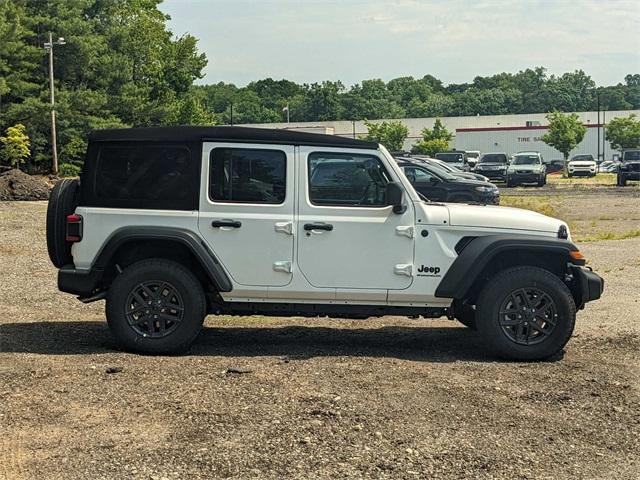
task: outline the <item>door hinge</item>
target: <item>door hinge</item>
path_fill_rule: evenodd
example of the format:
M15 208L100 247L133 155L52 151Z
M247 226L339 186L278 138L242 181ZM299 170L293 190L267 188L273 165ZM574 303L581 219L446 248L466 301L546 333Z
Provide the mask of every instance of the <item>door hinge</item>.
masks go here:
M414 230L415 232L414 226L397 226L395 229L397 234L401 236L405 236L409 238L414 238Z
M291 273L292 269L292 265L290 261L278 261L274 262L273 267L274 271L287 273Z
M413 266L412 264L396 264L394 268L394 273L398 275L402 275L410 277L412 276Z
M275 231L277 232L281 232L290 235L294 234L293 233L293 222L289 221L290 222L279 222L275 223Z

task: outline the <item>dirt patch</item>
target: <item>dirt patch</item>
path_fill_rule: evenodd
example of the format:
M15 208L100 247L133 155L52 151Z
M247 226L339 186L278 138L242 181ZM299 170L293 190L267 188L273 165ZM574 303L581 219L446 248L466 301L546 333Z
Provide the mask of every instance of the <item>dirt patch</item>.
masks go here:
M11 200L47 200L53 183L46 177L29 175L17 169L0 172L0 200L4 201Z
M352 320L207 316L204 330L188 355L163 357L133 355L119 351L105 324L103 302L86 305L56 290L56 272L47 258L44 234L45 202L0 202L0 358L0 479L245 479L332 479L336 478L417 479L640 479L640 298L640 238L588 243L580 246L593 268L605 278L605 296L579 312L575 333L562 358L540 363L497 362L485 352L480 336L452 321L389 317L360 321ZM599 198L597 209L585 199L573 199L568 208L581 210L585 222L597 221L611 210L630 212L638 207L636 198Z

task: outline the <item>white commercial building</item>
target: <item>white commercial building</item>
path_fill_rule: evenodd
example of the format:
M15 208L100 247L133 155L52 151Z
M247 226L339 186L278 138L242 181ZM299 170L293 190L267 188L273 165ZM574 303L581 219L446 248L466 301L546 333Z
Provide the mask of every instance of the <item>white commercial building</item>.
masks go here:
M519 151L532 150L541 152L546 160L562 158L562 154L542 142L540 138L547 130L546 113L486 116L446 117L441 118L446 128L455 135L451 147L460 150L479 150L483 152L496 151L513 154ZM625 111L589 112L577 112L587 131L585 137L572 154L589 153L595 156L600 153L601 158L610 159L615 153L604 139L607 123L612 119L618 117L626 117L633 113L640 116L640 110ZM363 121L328 121L324 122L269 123L245 125L254 127L294 129L317 133L333 134L346 137L357 138L367 134L367 128ZM410 131L403 148L409 152L412 145L422 138L421 131L425 128L433 128L436 118L408 118L400 119L373 120L374 123L393 120L403 122Z

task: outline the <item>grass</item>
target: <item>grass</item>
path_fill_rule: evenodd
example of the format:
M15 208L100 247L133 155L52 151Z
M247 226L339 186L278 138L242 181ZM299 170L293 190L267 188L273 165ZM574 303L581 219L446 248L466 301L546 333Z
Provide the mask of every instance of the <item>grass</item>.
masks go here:
M611 240L620 240L632 238L640 237L640 229L636 230L632 230L624 232L599 232L594 235L583 237L579 237L574 240L584 242L589 242Z
M563 178L561 174L548 175L547 180L548 184L563 187L581 188L579 186L593 186L597 185L604 186L616 186L616 175L612 173L599 173L594 177L579 177Z
M530 210L549 216L554 217L558 217L558 212L552 201L550 196L503 196L500 201L500 205Z

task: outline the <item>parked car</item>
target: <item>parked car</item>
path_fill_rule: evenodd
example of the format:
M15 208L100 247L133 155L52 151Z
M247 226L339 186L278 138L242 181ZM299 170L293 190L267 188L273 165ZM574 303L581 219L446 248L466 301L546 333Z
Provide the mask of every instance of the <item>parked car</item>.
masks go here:
M620 164L620 162L616 160L607 160L602 162L601 162L598 167L598 171L602 173L616 173Z
M438 166L404 160L398 160L398 164L411 183L415 190L432 201L460 203L499 204L499 189L491 183L471 179L461 178L451 174Z
M555 159L548 161L545 163L546 169L547 174L557 173L558 172L562 172L564 168L564 159Z
M582 175L591 177L597 175L597 164L593 156L589 154L580 154L572 157L567 166L567 173L569 177Z
M628 180L636 181L640 180L640 149L630 149L622 152L622 158L617 170L617 186L626 186Z
M511 187L523 184L529 184L534 183L540 186L546 185L546 168L542 156L539 152L520 152L515 154L507 169L507 186Z
M470 170L474 170L480 157L481 152L477 150L472 150L474 151L466 151L467 164L469 165Z
M495 356L528 361L552 357L564 349L574 329L577 314L587 302L601 297L604 281L585 266L585 259L572 240L566 222L526 210L482 205L424 202L385 148L373 142L296 131L234 127L160 127L104 130L91 133L80 179L62 179L51 191L46 218L47 247L51 261L58 269L57 287L86 303L104 300L107 323L114 337L129 351L159 354L186 351L198 335L206 315L262 315L359 318L389 315L456 318L479 331L482 345ZM453 177L437 183L471 182ZM415 172L432 167L409 165Z
M506 153L502 152L495 152L491 153L484 153L480 158L475 169L475 173L481 174L494 181L506 181L506 177L509 159Z
M412 155L408 157L398 157L400 158L404 158L409 161L415 161L422 162L436 166L441 168L445 170L451 174L461 178L473 179L487 182L489 179L483 175L473 172L469 171L465 172L441 160L436 159L420 155Z
M434 157L439 160L446 162L446 163L459 169L462 171L469 171L469 166L467 163L466 153L462 151L452 151L448 152L442 152L436 153Z

